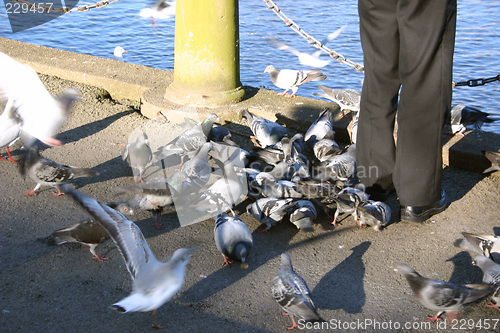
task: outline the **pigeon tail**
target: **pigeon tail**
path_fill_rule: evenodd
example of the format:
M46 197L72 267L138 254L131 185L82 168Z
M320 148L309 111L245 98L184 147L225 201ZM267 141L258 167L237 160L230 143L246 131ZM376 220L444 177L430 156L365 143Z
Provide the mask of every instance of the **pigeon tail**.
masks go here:
M74 175L74 178L83 177L94 177L99 175L98 173L88 168L72 168L71 171Z

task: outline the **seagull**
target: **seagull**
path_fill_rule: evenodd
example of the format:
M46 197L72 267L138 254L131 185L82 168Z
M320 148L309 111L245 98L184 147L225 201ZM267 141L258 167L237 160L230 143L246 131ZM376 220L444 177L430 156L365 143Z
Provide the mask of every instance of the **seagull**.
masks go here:
M463 286L444 281L427 278L422 276L409 266L405 264L401 264L396 267L395 271L406 278L417 300L425 307L435 311L439 311L434 317L427 317L426 321L430 321L434 322L440 320L440 316L444 313L448 313L448 319L456 318L458 309L463 305L484 297L493 292L492 288L488 285L484 284L469 284Z
M152 158L152 152L149 143L148 136L143 132L138 135L137 139L133 142L128 143L122 153L122 159L127 161L133 170L138 170L139 175L136 182L143 182L143 174L145 170L147 165L151 162Z
M113 53L115 58L120 60L123 59L123 54L125 53L129 53L124 48L120 46L116 46Z
M325 80L328 76L322 74L320 69L308 71L304 70L294 70L288 69L280 70L272 65L268 65L263 73L269 73L271 80L275 86L282 89L286 89L279 95L284 95L288 97L294 97L300 85L302 85L311 81L321 81ZM292 91L292 94L287 93L289 89Z
M96 200L66 186L63 186L66 193L71 195L75 201L79 203L108 233L118 247L133 281L131 295L112 305L114 309L120 312L152 311L154 328L163 328L158 325L156 318L157 309L172 298L182 287L185 277L186 268L194 248L181 248L175 251L169 261L164 263L157 260L138 226L133 222L129 220L122 214L101 203Z
M58 245L69 242L77 242L82 244L88 246L90 251L93 255L93 259L100 261L108 260L104 257L100 257L95 251L95 248L100 244L109 238L109 235L105 229L97 222L93 219L87 219L71 226L54 231L48 241L48 246ZM112 202L107 205L112 208L125 215L133 215L133 210L129 203L125 202Z
M297 205L293 203L293 198L288 198L282 199L270 197L271 198L262 198L251 204L246 207L246 211L251 214L260 222L267 227L261 232L266 232L273 226L277 223L281 221L287 213L290 208L295 205Z
M294 317L297 317L306 322L320 322L324 321L319 315L313 301L310 290L304 279L293 270L291 259L287 253L283 253L281 256L281 266L277 276L271 281L271 290L273 297L287 314L291 316L293 324L287 329L292 329L298 326Z
M242 117L246 119L247 123L255 137L263 148L273 145L282 140L288 133L287 129L283 126L277 123L264 118L259 117L249 112L249 111L245 109L241 111Z
M253 246L253 238L251 232L238 215L233 212L233 218L226 213L222 213L215 219L214 238L217 249L221 252L224 258L224 265L228 265L232 263L228 259L239 262L241 262L241 267L245 269L248 268L247 258Z
M480 130L483 124L488 123L495 121L495 119L489 118L490 114L479 110L479 109L461 104L457 104L451 108L450 112L451 122L451 126L452 134L457 135L461 135L463 136L468 126L471 126L477 130Z
M495 308L500 310L500 264L496 263L492 260L488 258L483 255L478 255L473 259L473 264L479 267L483 272L483 282L490 285L494 286L496 289L494 293L491 298L491 302L486 306Z
M482 152L485 156L492 164L492 166L483 171L483 173L487 173L491 172L498 171L500 170L500 164L499 166L500 160L500 152L489 151L485 151L483 150Z
M360 106L361 95L361 91L354 89L332 89L318 84L318 88L324 92L323 94L317 93L313 93L313 95L319 96L330 100L338 104L341 109L343 114L345 114L344 110L349 110L353 112L359 112Z
M15 100L9 99L5 107L4 112L0 116L0 148L7 147L7 152L9 157L9 161L16 164L19 163L13 160L10 151L10 146L16 142L21 136L22 131L21 130L22 125L21 120L16 110L13 106ZM0 156L0 159L5 160L5 159Z
M58 193L53 193L54 196L59 196L65 193L61 191L59 186L73 179L83 177L94 177L98 175L97 173L88 168L79 168L63 165L44 157L39 154L39 150L36 146L32 146L25 154L20 163L21 169L20 168L21 175L25 176L27 175L38 184L31 190L26 192L25 195L28 196L36 195L36 192L42 185L54 187L58 189Z
M174 16L176 11L176 1L157 0L153 6L141 9L138 16L145 18L151 18L152 24L155 25L156 23L156 19L167 19Z
M460 248L479 254L481 254L492 259L495 262L500 264L500 237L491 235L479 235L471 233L461 232L465 239L456 239L454 242L454 246Z
M61 103L50 94L40 80L37 74L32 68L13 59L0 51L0 100L6 100L10 102L20 118L21 127L24 143L26 147L31 146L37 139L51 146L57 146L63 143L54 137L67 118L68 110L68 105ZM81 99L81 94L69 96L73 99ZM72 89L67 91L68 94L73 94L76 90ZM65 90L62 95L66 95Z
M298 57L299 62L303 65L315 68L321 68L329 64L333 60L321 60L320 57L322 50L320 49L310 54L296 50L296 49L281 42L274 38L270 38L269 41L276 46L279 50L283 50L289 52ZM330 41L334 39L339 36L342 31L348 26L345 25L333 32L323 39L320 44L325 45Z

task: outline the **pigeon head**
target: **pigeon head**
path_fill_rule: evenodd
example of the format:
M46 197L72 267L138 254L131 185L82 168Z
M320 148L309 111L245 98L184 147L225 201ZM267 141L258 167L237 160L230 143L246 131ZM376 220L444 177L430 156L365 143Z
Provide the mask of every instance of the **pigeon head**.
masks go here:
M472 264L481 268L488 264L488 263L493 262L492 260L483 255L477 255L472 262Z
M133 209L129 202L125 201L116 201L108 204L109 207L114 209L116 210L124 215L133 215L134 213Z
M264 73L273 73L278 71L278 69L272 65L268 65L264 71Z
M288 253L282 253L281 258L281 266L280 270L294 271L293 270L293 268L291 258Z
M393 270L396 272L402 275L407 278L410 277L415 277L420 276L413 268L405 264L400 264Z

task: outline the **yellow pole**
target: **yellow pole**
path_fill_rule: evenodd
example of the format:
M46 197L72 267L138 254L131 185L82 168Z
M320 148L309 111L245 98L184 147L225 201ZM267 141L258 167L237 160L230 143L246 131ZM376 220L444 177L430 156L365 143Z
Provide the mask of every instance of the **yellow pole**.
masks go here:
M215 106L232 104L243 100L244 92L240 81L239 66L239 25L238 0L176 0L174 74L174 79L171 85L166 89L165 98L178 104L184 105Z

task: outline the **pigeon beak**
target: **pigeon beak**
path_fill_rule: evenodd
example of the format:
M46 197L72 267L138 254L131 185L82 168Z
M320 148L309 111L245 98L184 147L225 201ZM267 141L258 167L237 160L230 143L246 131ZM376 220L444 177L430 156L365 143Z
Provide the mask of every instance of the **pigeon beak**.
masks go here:
M477 266L477 260L473 260L472 263L472 265Z

